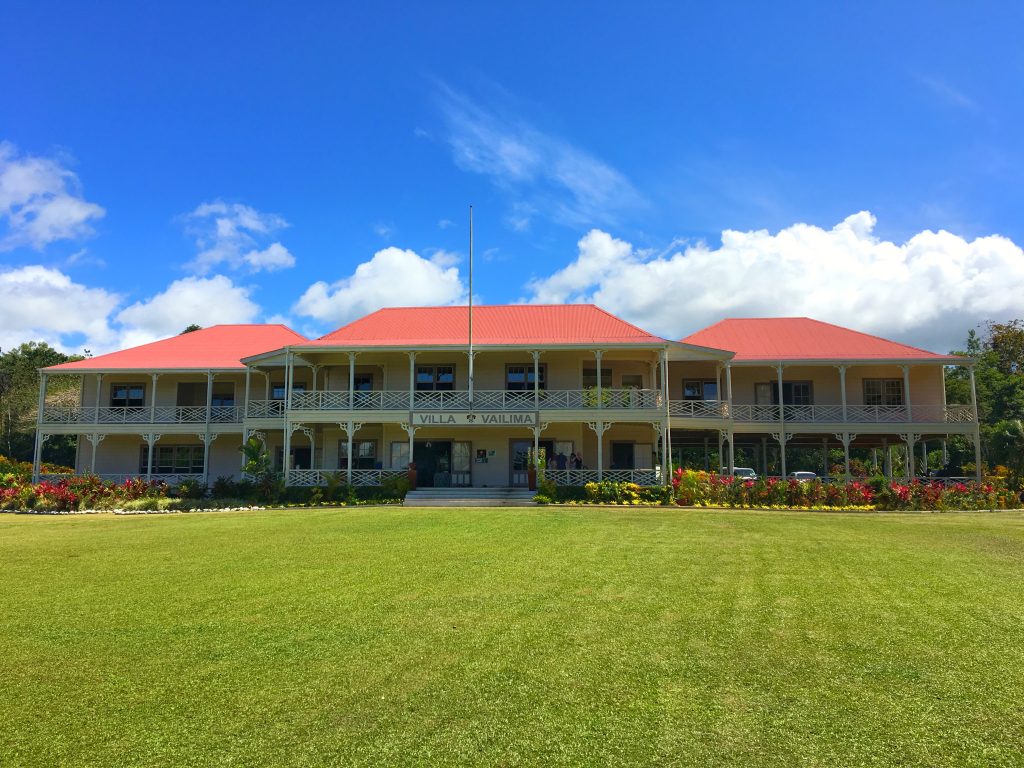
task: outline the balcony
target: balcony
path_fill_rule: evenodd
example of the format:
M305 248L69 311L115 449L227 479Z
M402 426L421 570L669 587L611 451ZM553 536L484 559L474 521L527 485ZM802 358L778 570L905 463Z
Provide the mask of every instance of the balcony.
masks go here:
M931 405L889 406L846 405L845 409L841 404L817 405L783 405L781 417L788 423L860 423L864 424L907 423L929 423L968 424L976 422L976 415L973 407L964 405L941 406ZM749 423L778 423L780 419L780 405L737 405L726 408L734 422Z
M154 409L149 406L135 407L102 407L64 406L48 405L43 409L42 423L57 425L80 424L120 425L131 424L206 424L206 406L158 406ZM213 406L210 411L210 422L214 424L239 424L242 420L242 408L238 406Z
M541 390L536 397L533 391L474 390L472 407L473 411L514 412L531 412L538 408L543 411L607 409L628 410L659 410L665 408L661 391L638 389L604 389L600 394L594 389L579 390ZM296 392L291 397L291 411L410 411L410 393L406 391L377 391L350 392L344 391ZM449 391L419 391L412 393L412 410L419 412L453 412L470 410L469 392L464 390ZM254 400L249 402L248 418L281 418L284 414L284 402L280 400Z

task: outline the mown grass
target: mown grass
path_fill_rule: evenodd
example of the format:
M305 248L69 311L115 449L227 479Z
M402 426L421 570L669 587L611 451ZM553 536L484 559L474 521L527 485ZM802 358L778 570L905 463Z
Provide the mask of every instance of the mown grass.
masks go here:
M1024 766L1024 515L1017 513L942 515L836 515L642 509L429 510L356 508L138 517L0 517L0 765L369 765Z

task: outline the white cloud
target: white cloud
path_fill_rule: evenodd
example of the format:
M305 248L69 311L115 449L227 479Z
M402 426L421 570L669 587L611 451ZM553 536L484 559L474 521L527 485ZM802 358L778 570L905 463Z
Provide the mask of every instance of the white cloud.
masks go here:
M443 230L447 229L453 225L452 221L448 219L443 218L438 221L438 227Z
M278 270L295 266L295 257L279 242L271 242L260 251L260 246L268 241L274 233L288 226L287 221L275 214L263 213L249 206L237 203L227 203L219 200L202 204L185 217L187 231L195 237L199 253L187 266L202 275L223 264L233 269L246 268L252 272Z
M860 211L828 230L800 222L773 234L767 231L724 231L720 248L698 244L670 254L653 254L640 251L600 230L593 230L579 241L579 256L570 266L529 283L530 301L552 303L591 301L645 328L670 338L679 338L726 317L808 316L944 352L961 345L968 329L985 320L1024 316L1024 250L1003 236L988 236L969 241L945 231L923 231L900 244L874 237L875 217Z
M263 269L270 271L292 267L295 263L294 257L284 246L276 242L261 251L253 250L243 255L242 260L251 267L254 272Z
M215 275L208 278L188 277L173 282L163 291L145 300L134 303L117 314L116 319L122 326L120 343L122 347L129 347L177 334L190 324L196 323L204 327L224 323L253 323L260 313L260 307L250 299L250 288L236 285L225 275Z
M117 339L109 324L109 316L120 301L120 295L98 288L91 288L75 282L61 271L36 265L0 272L0 348L7 349L29 340L44 341L65 352L81 352L82 346L95 350L108 347ZM80 342L84 336L84 343L72 343L71 337Z
M430 258L425 258L410 250L389 247L375 253L369 261L361 263L351 276L331 284L321 281L315 283L308 288L295 304L292 311L297 314L335 325L339 325L386 306L420 306L457 304L465 301L466 292L453 256L440 250Z
M518 231L528 230L531 217L538 212L564 224L579 226L605 221L614 221L617 213L644 205L644 200L625 176L604 162L558 137L541 131L518 118L508 116L498 109L489 109L441 84L439 88L439 103L447 124L447 137L456 165L463 170L484 175L513 196L513 212L505 219L509 226Z
M0 221L6 221L7 231L0 239L0 250L9 250L23 245L39 250L56 240L84 238L94 234L90 222L106 215L102 207L83 198L77 176L54 159L19 154L14 145L8 142L0 142Z
M385 239L390 239L394 233L395 229L392 225L382 223L374 224L373 231L379 236Z

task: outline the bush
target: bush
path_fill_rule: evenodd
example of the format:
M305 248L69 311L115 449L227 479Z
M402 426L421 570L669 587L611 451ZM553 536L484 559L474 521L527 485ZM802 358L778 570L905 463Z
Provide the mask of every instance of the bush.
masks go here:
M207 486L202 481L197 479L188 478L181 481L175 489L175 495L180 498L189 499L201 499L205 497L207 492Z
M629 482L602 481L598 483L588 483L584 486L587 500L592 503L630 505L670 504L672 500L672 492L670 488L659 486L643 486Z

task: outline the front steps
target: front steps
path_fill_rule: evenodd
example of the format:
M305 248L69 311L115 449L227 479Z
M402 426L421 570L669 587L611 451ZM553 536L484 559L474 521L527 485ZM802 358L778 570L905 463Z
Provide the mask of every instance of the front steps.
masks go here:
M512 488L495 487L491 488L425 488L407 492L404 502L405 506L426 507L453 507L534 506L533 497L537 492L521 488Z

